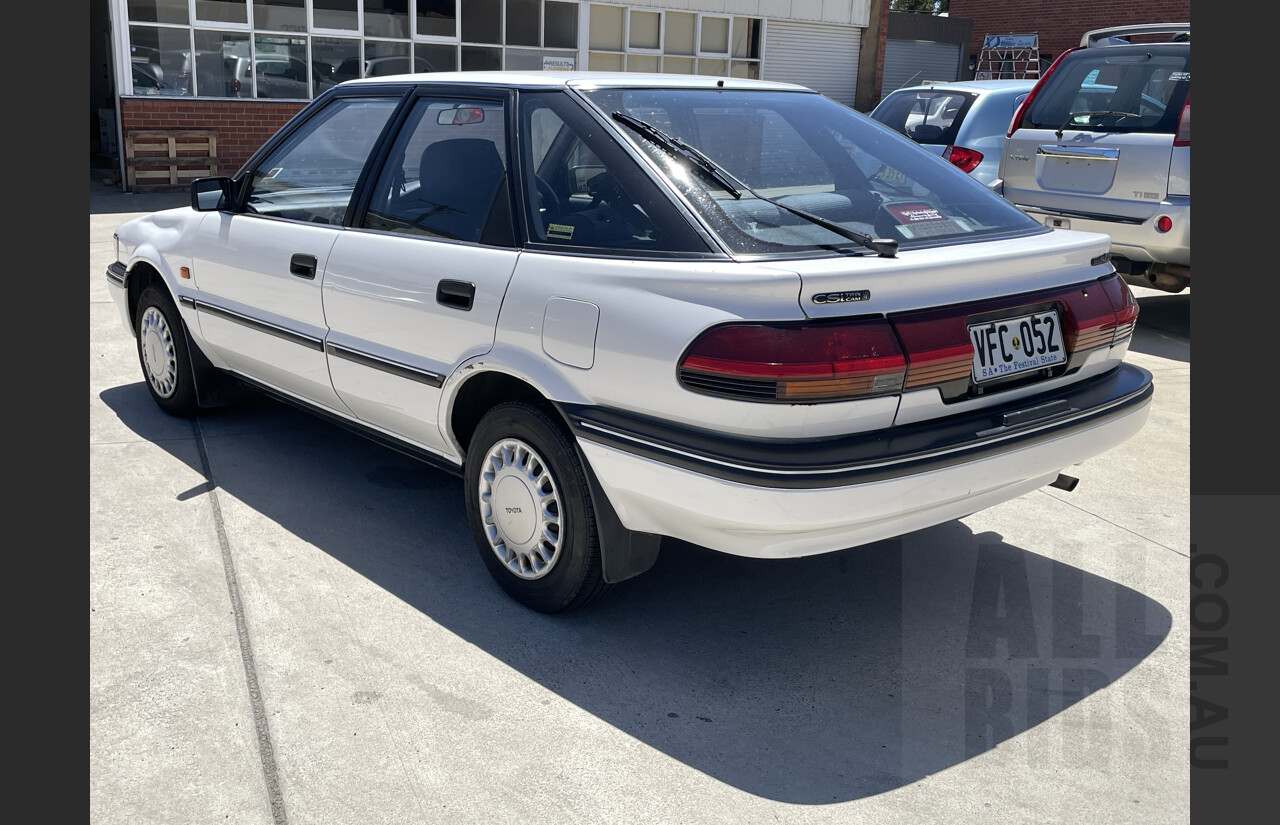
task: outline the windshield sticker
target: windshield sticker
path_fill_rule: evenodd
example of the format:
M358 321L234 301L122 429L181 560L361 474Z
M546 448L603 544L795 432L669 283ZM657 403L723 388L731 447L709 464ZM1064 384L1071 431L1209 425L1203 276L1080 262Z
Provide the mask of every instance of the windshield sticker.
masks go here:
M570 225L552 223L547 226L547 238L552 239L571 240L573 236L575 227Z
M1191 77L1190 72L1184 71L1176 71L1170 73L1169 78L1170 81L1190 81Z
M891 204L884 207L902 223L911 224L926 221L936 221L945 220L944 216L935 208L921 203L914 203L910 204Z

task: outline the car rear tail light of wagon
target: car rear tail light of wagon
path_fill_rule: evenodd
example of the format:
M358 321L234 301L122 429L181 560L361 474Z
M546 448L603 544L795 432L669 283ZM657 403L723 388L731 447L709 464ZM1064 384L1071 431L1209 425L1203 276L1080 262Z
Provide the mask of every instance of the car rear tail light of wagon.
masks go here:
M1066 56L1080 48L1076 47L1065 51L1051 64L1049 68L1040 78L1027 96L1017 108L1005 136L1010 138L1020 128L1031 125L1024 122L1025 116L1039 92L1043 89L1048 79Z
M983 158L982 153L969 149L957 146L953 146L948 149L947 158L951 163L967 173L972 172L981 162Z
M706 330L689 347L679 363L679 381L686 387L697 392L747 400L795 403L839 401L897 393L902 390L906 367L904 355L890 324L882 318L824 323L732 324Z
M1185 146L1189 147L1191 142L1191 112L1190 95L1189 95L1180 117L1174 139L1174 146Z

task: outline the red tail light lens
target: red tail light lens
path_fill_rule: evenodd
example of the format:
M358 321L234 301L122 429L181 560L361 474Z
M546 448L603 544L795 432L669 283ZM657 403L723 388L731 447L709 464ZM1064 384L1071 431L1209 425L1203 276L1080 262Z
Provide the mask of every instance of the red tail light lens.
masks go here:
M1048 79L1067 55L1080 48L1076 47L1065 51L1055 60L1034 86L1031 91L1016 110L1006 133L1006 137L1011 137L1017 129L1029 124L1024 124L1024 118L1032 103Z
M1112 312L1086 319L1079 318L1075 340L1068 344L1073 353L1102 346L1110 346L1121 342L1132 336L1139 310L1136 299L1126 283L1118 276L1111 276L1101 282L1101 286L1108 299Z
M690 345L679 364L679 379L684 386L697 392L749 400L797 403L839 401L898 393L902 389L906 366L902 349L889 323L882 319L829 323L733 324L707 330Z
M1191 108L1189 95L1180 117L1174 140L1174 146L1190 146L1191 140Z
M982 153L967 148L952 146L949 151L947 157L950 162L966 173L972 172L981 162L983 158Z

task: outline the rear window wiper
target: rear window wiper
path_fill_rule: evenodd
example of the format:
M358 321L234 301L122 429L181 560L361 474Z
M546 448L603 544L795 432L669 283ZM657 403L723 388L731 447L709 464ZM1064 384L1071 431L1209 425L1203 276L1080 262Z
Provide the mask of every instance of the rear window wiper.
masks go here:
M1105 116L1128 117L1141 117L1140 114L1131 112L1112 110L1101 110L1097 111L1087 111L1070 113L1065 123L1064 122L1054 134L1061 139L1066 128L1078 117L1101 117Z
M620 111L614 111L611 118L628 126L676 158L683 159L691 169L700 172L736 199L740 199L744 191L753 197L773 205L876 252L882 257L895 257L899 243L892 239L878 239L854 231L825 218L791 206L757 192L694 147L638 118Z

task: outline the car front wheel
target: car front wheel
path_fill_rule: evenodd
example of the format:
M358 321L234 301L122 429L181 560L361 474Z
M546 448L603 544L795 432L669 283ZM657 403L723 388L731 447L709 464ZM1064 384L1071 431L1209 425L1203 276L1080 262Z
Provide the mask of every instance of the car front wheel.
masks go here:
M140 364L150 394L157 405L167 413L177 416L189 417L197 413L199 409L185 331L178 311L166 292L154 286L149 286L142 292L135 317L136 340Z
M603 578L598 533L585 475L571 440L562 426L543 410L519 401L496 406L482 418L471 442L465 466L466 504L471 528L483 562L498 584L515 600L545 614L580 608L596 600L609 587Z

